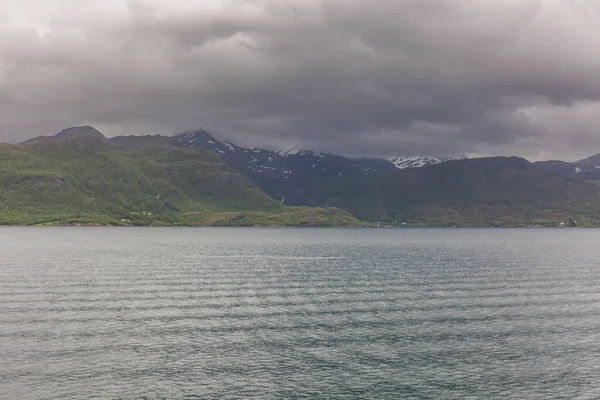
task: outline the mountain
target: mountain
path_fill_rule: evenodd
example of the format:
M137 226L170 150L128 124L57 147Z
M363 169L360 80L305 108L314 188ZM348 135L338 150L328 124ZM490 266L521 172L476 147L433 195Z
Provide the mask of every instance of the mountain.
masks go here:
M301 203L308 205L333 206L345 209L364 220L398 223L446 225L487 225L549 224L555 226L562 221L573 219L592 221L600 219L600 187L533 166L526 160L514 157L495 157L467 160L451 161L424 168L402 170L391 173L379 173L366 176L350 176L313 182L305 191L306 196Z
M117 146L97 131L86 127L69 129L50 137L39 137L19 145L0 144L0 224L57 224L84 223L150 225L291 225L311 226L318 225L353 225L359 223L348 212L331 208L288 207L269 197L249 180L226 165L217 154L211 151L177 147L160 138L149 139L136 139L131 142L146 142L145 146Z
M308 151L278 151L256 148L243 148L229 142L216 140L205 130L196 132L177 135L171 138L171 143L182 147L206 149L217 152L228 165L241 174L247 177L270 196L290 205L301 205L299 199L304 196L303 187L313 181L326 178L358 174L367 175L377 172L393 171L397 168L387 160L381 159L357 158L349 158L337 155ZM124 139L114 139L119 142Z
M388 160L395 165L395 167L399 169L420 168L434 165L446 162L451 161L466 159L468 157L422 157L417 156L413 157L395 157Z
M270 196L289 205L302 205L306 186L317 180L350 175L367 175L380 172L392 172L398 169L417 168L465 158L461 157L436 158L432 157L397 157L390 160L373 158L351 158L332 154L309 151L290 150L278 151L259 148L249 148L241 147L227 141L219 141L203 129L195 132L179 134L170 138L162 136L126 136L111 138L111 142L123 147L142 147L164 142L180 147L206 149L217 152L227 164L239 173L247 177Z
M556 172L563 175L572 177L576 179L587 181L600 181L600 154L599 154L575 162L553 161L545 161L535 162L534 165L537 168L549 170Z
M358 159L309 151L278 151L240 147L225 141L219 141L203 130L174 136L124 136L107 139L92 127L78 127L65 130L54 136L36 138L19 145L0 144L0 224L90 223L172 225L281 225L310 226L359 224L353 215L363 220L393 224L450 226L497 225L555 225L575 219L584 225L600 225L600 185L586 182L599 168L600 155L573 163L554 161L531 163L518 157L499 157L472 159L396 158L397 166L387 159Z
M600 154L599 154L580 160L574 163L576 170L576 174L578 175L579 179L593 181L600 181Z
M55 138L62 139L76 136L85 135L102 139L106 139L103 134L94 128L90 126L81 126L79 127L73 127L65 129L53 136Z
M553 160L548 161L543 161L533 162L532 166L539 169L551 171L562 175L571 176L575 177L577 173L577 167L572 163L563 161Z
M41 140L52 139L62 139L81 135L85 135L101 139L106 139L103 134L94 128L90 126L79 126L65 129L55 135L51 136L40 136L33 138L29 139L22 143L29 143Z
M514 157L481 158L469 160L464 157L450 158L420 157L385 159L356 159L309 151L290 151L280 152L263 149L239 147L232 143L218 140L204 130L160 139L153 137L127 137L110 139L115 143L129 147L145 147L159 140L181 147L207 149L218 153L227 165L246 177L271 197L288 205L303 206L334 207L344 209L363 220L396 223L447 225L483 225L487 224L512 225L537 223L554 225L572 218L595 223L600 214L600 187L582 182L577 173L579 167L560 161L533 163Z

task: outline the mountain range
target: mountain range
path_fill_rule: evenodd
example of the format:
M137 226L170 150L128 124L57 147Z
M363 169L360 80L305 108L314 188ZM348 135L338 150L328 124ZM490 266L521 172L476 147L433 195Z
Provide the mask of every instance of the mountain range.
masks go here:
M574 225L600 226L600 155L572 163L561 161L530 162L516 157L467 158L397 157L391 159L353 158L319 152L291 150L285 151L241 147L227 141L220 141L204 130L172 136L120 136L107 139L93 127L68 128L55 135L30 139L21 145L0 145L0 161L3 167L0 178L0 223L53 223L102 221L113 224L240 225L361 225L358 220L395 225L474 226Z
M40 225L53 224L166 225L201 225L218 226L277 225L306 226L355 225L360 224L349 212L332 208L289 207L269 197L248 179L227 166L218 154L208 150L184 148L171 145L168 138L157 137L145 146L118 146L92 127L78 127L65 130L54 136L34 138L18 145L0 144L0 224Z
M216 139L206 131L201 130L191 133L185 133L173 136L170 140L179 146L205 149L214 151L220 154L226 163L241 173L259 181L263 175L269 175L271 180L275 174L281 178L288 180L293 176L298 177L303 176L302 181L335 176L341 176L353 174L363 174L367 175L377 172L391 172L397 169L410 169L427 167L452 161L468 160L467 156L443 157L421 156L400 156L387 159L381 158L351 158L332 154L309 151L292 150L280 151L258 148L250 148L240 147L228 141L220 141ZM547 170L585 181L600 181L600 154L592 156L575 162L570 162L554 160L533 162L531 166L543 170ZM110 139L116 142L125 142L129 136L123 136Z
M179 146L206 149L219 153L225 162L238 172L248 177L270 196L290 205L304 205L306 187L316 181L324 179L348 176L366 176L376 173L390 173L400 169L420 168L458 159L465 159L465 157L395 157L390 159L376 158L351 158L338 155L311 151L290 150L280 151L258 148L246 148L237 146L230 142L217 140L206 131L200 131L176 135L171 140ZM115 138L116 142L124 139Z

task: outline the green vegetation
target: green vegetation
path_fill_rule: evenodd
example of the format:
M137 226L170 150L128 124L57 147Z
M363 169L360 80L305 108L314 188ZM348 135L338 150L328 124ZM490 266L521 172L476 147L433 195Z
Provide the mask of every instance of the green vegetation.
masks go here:
M97 224L106 225L178 225L243 226L266 225L297 226L339 226L360 224L350 213L334 208L287 207L267 196L249 181L224 164L216 153L203 150L177 148L157 141L154 146L139 148L124 148L113 146L101 135L86 132L51 138L38 138L22 145L0 144L0 224L39 225Z
M346 209L360 219L404 226L557 226L571 219L578 220L578 226L600 226L600 186L561 176L555 173L534 168L525 159L514 158L494 158L454 161L430 167L367 175L347 176L314 182L303 189L304 197L301 203L312 206L325 206Z
M525 160L517 158L492 158L456 161L425 168L315 180L298 186L294 191L295 201L303 207L288 207L269 197L249 180L226 165L218 154L211 151L173 146L167 138L159 136L132 137L110 142L92 127L80 127L66 130L54 137L39 137L21 145L0 144L0 224L39 225L112 225L161 226L173 225L194 226L349 226L376 225L461 227L466 226L573 226L600 226L600 186L573 179L533 166ZM358 222L354 216L370 223Z

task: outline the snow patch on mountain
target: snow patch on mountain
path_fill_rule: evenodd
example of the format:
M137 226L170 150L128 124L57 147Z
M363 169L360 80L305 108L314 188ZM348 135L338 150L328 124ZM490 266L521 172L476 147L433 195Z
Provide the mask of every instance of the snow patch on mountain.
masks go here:
M236 150L236 146L235 146L229 142L225 141L223 142L222 142L224 146L228 148L231 152L235 152Z
M293 149L286 149L288 150L276 151L276 153L284 157L295 155L299 153L300 151L301 150Z
M468 158L464 156L454 157L427 157L413 156L411 157L394 157L389 159L390 163L391 162L399 169L420 168L434 165L449 161L463 160Z

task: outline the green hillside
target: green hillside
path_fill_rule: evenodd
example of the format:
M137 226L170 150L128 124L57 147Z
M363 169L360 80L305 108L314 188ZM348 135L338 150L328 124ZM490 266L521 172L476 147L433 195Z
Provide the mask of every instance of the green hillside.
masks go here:
M109 140L90 126L67 129L52 137L38 137L20 145L0 144L0 224L80 224L228 226L329 226L362 225L358 220L395 224L449 226L490 226L555 225L575 219L580 226L600 226L600 185L583 182L534 165L523 159L503 157L453 161L429 167L317 179L295 187L290 200L302 207L288 207L268 196L251 181L225 164L218 153L208 150L174 146L170 138L159 136L122 137Z
M600 186L561 176L555 173L534 168L528 161L516 157L508 158L499 157L448 162L430 167L367 175L348 176L314 182L303 188L302 204L345 208L362 220L431 225L512 225L535 224L554 226L558 223L574 219L585 225L597 225L600 220Z
M65 130L55 137L40 137L20 145L0 144L0 224L80 224L149 225L205 225L228 226L267 225L317 226L338 225L353 225L359 222L347 212L330 208L287 207L267 196L249 181L224 164L216 153L203 150L177 148L158 141L152 146L138 148L116 147L93 129Z

